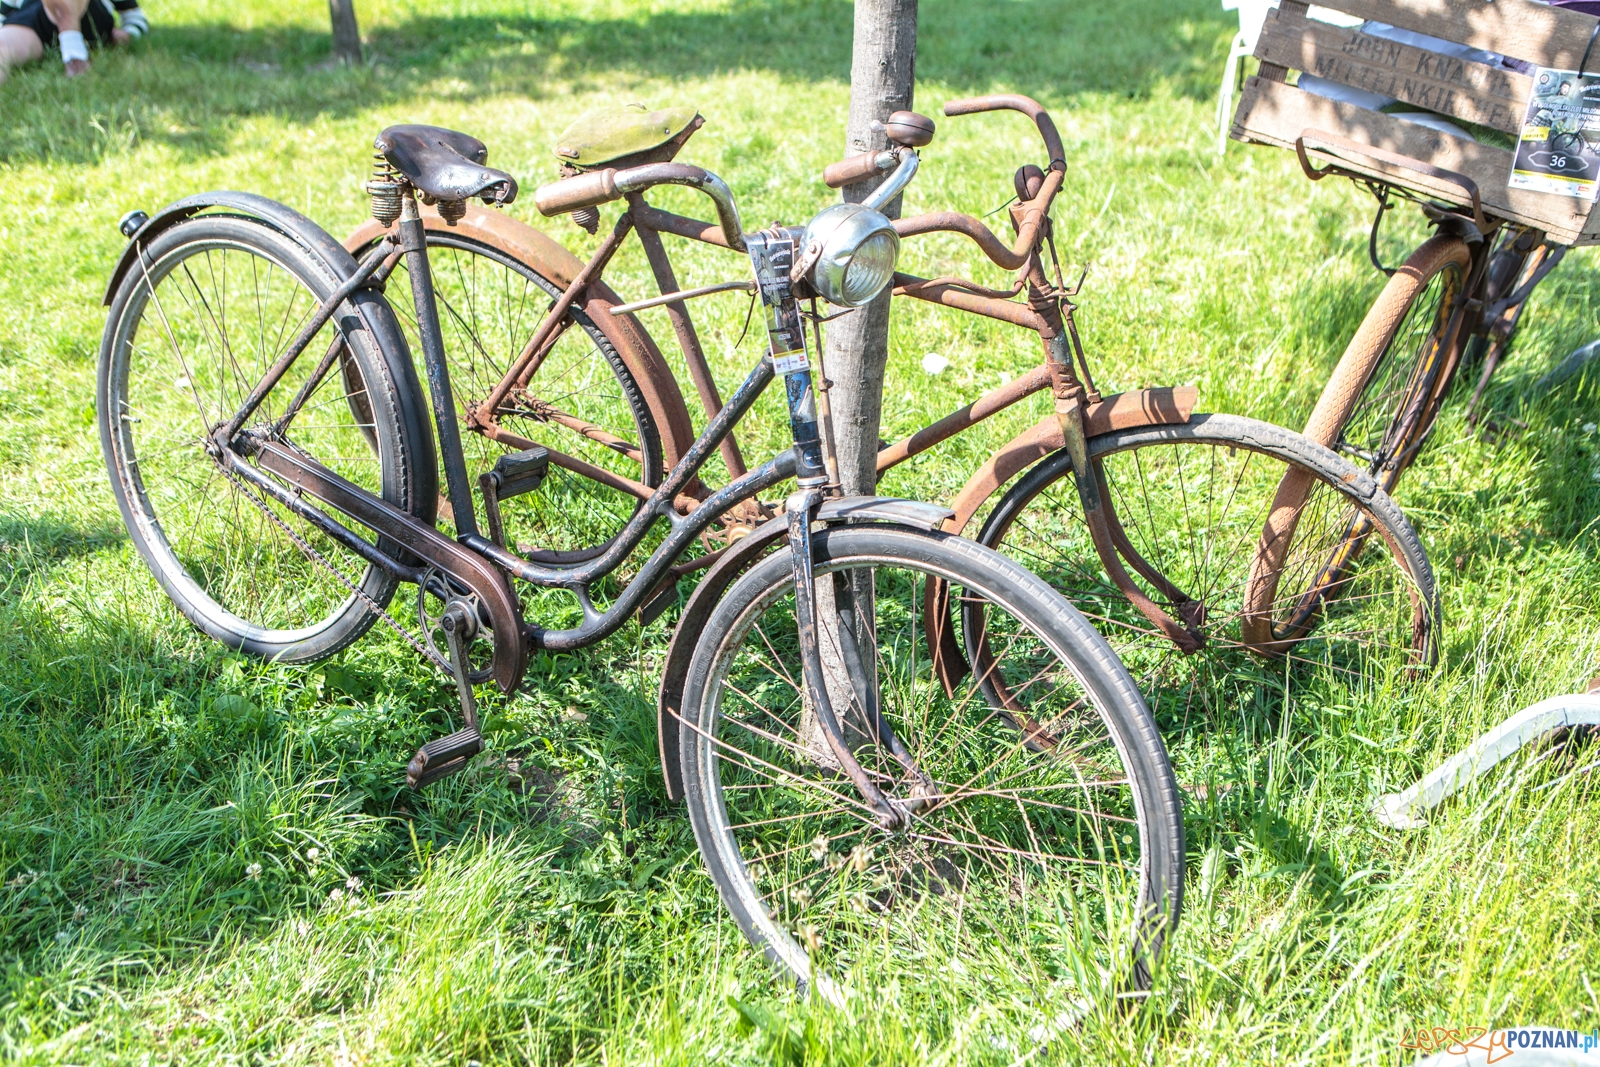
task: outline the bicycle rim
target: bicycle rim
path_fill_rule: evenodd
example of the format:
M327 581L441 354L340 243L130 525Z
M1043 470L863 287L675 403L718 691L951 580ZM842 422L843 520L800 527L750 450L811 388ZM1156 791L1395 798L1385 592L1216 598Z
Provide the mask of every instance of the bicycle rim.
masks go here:
M531 267L482 242L466 236L428 232L429 256L451 382L463 428L463 444L469 475L476 479L504 455L536 443L553 451L546 478L537 489L501 503L507 543L538 562L577 562L601 553L642 504L640 497L603 480L608 473L653 490L665 476L660 434L640 388L611 343L581 309L574 308L559 325L557 336L525 387L514 390L498 408L493 421L504 436L498 441L474 426L474 415L525 348L562 289ZM403 259L386 291L420 361L410 280Z
M1342 688L1367 685L1431 660L1436 616L1431 569L1415 533L1387 497L1361 498L1351 466L1289 431L1235 416L1194 416L1188 424L1112 432L1091 441L1091 454L1104 468L1109 498L1136 559L1123 559L1136 584L1163 610L1204 638L1202 651L1187 656L1125 597L1099 565L1064 451L1048 457L1021 478L991 514L978 540L1022 561L1071 600L1105 634L1159 715L1221 714L1251 686L1274 675L1320 673ZM1286 526L1277 492L1289 476L1305 483L1293 526ZM1369 524L1360 548L1350 551L1351 526ZM1275 531L1276 549L1262 566L1267 531ZM1344 570L1332 577L1326 569L1337 558Z
M333 286L290 241L252 220L203 217L153 246L150 266L123 284L108 329L101 367L102 437L114 487L136 545L168 593L190 619L215 638L253 654L295 661L319 658L349 643L368 628L395 588L395 581L208 456L205 445L212 431L231 415ZM332 324L322 330L242 429L288 444L377 496L405 505L407 453L394 389L366 332L351 332L329 362L331 343L341 336ZM294 397L306 393L291 422L283 421Z
M896 543L917 535L869 529L818 534L819 585L845 573L872 589L872 624L858 611L857 632L874 633L872 665L881 713L909 759L899 759L843 672L837 626L820 628L830 693L853 753L880 789L913 811L908 830L885 832L841 772L798 686L799 658L787 553L765 560L732 590L707 625L688 690L683 744L686 790L698 840L724 900L750 939L801 980L936 980L952 966L1033 982L1045 974L1084 994L1149 985L1151 961L1178 914L1183 830L1165 753L1128 677L1089 626L1036 579L1003 559L988 570L958 538L931 549ZM953 583L961 598L985 604L983 626L1015 700L1050 743L1030 743L1004 710L988 704L975 678L947 690L935 673L922 621L924 587L931 576Z

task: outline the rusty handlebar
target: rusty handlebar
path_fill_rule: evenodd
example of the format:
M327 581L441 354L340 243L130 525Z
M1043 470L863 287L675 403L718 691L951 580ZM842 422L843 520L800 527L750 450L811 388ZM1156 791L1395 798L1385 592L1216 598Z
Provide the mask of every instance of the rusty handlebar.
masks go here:
M1051 204L1063 181L1064 171L1053 169L1047 173L1036 197L1024 205L1024 213L1015 242L1009 247L977 218L960 212L933 212L897 220L894 224L897 233L902 237L935 232L957 232L972 239L992 262L1005 269L1016 270L1027 263L1039 238L1040 230L1048 216Z
M697 189L707 195L716 206L720 226L729 246L742 252L745 248L741 220L730 189L718 176L700 167L677 163L656 163L621 170L607 169L579 174L540 186L535 193L535 203L540 212L547 217L604 204L658 185L682 185Z
M1016 94L996 94L987 96L969 98L948 102L942 111L947 117L1001 110L1016 110L1030 117L1035 123L1049 153L1051 170L1065 170L1064 149L1054 122L1042 106L1031 98Z
M956 232L973 240L990 260L1004 269L1015 270L1024 266L1032 254L1053 201L1064 179L1065 164L1063 147L1052 119L1040 104L1028 97L1012 94L997 94L953 101L944 106L944 115L953 116L1000 110L1017 110L1033 119L1050 155L1050 168L1034 196L1024 201L1015 242L1009 247L977 218L960 212L934 212L896 220L895 229L901 237L936 232ZM841 168L855 160L848 160L829 169Z
M892 169L898 160L892 151L868 151L830 165L823 170L823 180L827 187L837 189L861 181L878 173Z

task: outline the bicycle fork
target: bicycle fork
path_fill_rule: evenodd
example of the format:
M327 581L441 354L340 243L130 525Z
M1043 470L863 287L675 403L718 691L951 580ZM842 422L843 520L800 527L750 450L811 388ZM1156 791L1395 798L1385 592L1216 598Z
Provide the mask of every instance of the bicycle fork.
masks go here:
M848 777L885 831L906 829L914 812L936 801L936 791L880 713L876 672L868 669L865 646L873 643L871 621L862 620L848 575L834 575L834 608L827 628L848 679L847 699L864 725L868 741L888 750L914 783L911 800L890 799L856 757L829 694L824 666L811 532L825 494L839 492L830 476L831 428L819 414L817 393L806 352L804 330L789 279L794 257L794 238L789 232L777 229L745 236L767 322L771 355L775 368L784 375L794 449L797 490L785 504L796 598L795 615L806 703L835 766Z
M1074 482L1095 550L1110 579L1127 600L1185 654L1197 653L1207 642L1201 629L1205 615L1204 604L1181 591L1136 551L1116 515L1101 461L1089 458L1084 419L1085 403L1098 399L1074 373L1073 356L1086 365L1072 315L1073 305L1064 299L1053 298L1044 288L1043 272L1035 256L1036 279L1030 279L1030 302L1054 333L1045 339L1046 359L1051 371L1056 415L1072 465ZM1138 587L1124 565L1124 560L1178 610L1184 622L1175 620Z

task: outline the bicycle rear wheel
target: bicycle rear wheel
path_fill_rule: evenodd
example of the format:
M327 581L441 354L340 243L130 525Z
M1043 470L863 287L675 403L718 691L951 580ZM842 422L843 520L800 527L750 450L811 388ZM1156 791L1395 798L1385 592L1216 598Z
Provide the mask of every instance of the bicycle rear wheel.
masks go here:
M1471 266L1471 251L1461 238L1439 234L1423 243L1390 279L1367 314L1328 381L1303 432L1311 440L1348 457L1369 471L1389 493L1430 429L1454 371L1463 337L1451 336L1452 316L1466 295L1465 286Z
M854 973L868 982L939 977L951 967L979 968L1001 980L1057 977L1084 992L1149 985L1151 966L1180 913L1184 848L1180 803L1166 754L1138 691L1110 649L1075 609L1016 563L951 535L871 525L828 529L812 537L819 586L838 580L872 592L848 607L837 586L829 599L843 623L819 625L825 665L841 657L840 633L865 634L875 697L865 685L833 701L857 761L910 822L886 831L838 767L801 690L790 553L785 549L760 561L719 600L696 647L684 696L679 749L691 822L709 872L745 936L802 982L816 978L826 995L835 979ZM989 704L977 679L946 688L933 668L932 642L923 627L923 592L932 577L985 608L979 625L1014 701L1010 709ZM900 758L870 709L872 701L904 751Z
M490 470L501 456L537 443L553 452L547 475L537 489L500 504L507 544L539 562L576 562L600 554L643 503L641 497L607 475L653 490L662 483L664 464L661 435L643 390L608 337L579 305L559 323L555 337L525 386L514 389L493 415L497 431L474 430L474 415L522 352L564 287L535 268L469 235L429 230L426 237L449 374L463 428L463 449L471 477ZM410 279L403 258L385 288L415 352L420 354Z
M369 628L395 591L396 579L303 519L208 453L212 433L241 409L244 399L341 279L293 239L263 222L233 215L204 215L178 224L154 238L114 295L100 354L97 413L107 469L130 537L167 594L197 627L228 646L262 657L292 662L313 661L345 647ZM333 316L242 428L243 433L286 444L382 499L430 522L436 493L431 442L397 328L380 296L358 292ZM355 535L376 541L365 529L344 522Z
M1175 620L1187 621L1205 643L1199 654L1186 655L1127 600L1098 563L1065 450L1044 458L1018 480L989 515L977 540L1023 562L1067 597L1102 630L1159 714L1181 719L1192 710L1219 715L1237 677L1257 677L1260 657L1286 657L1291 667L1325 670L1344 685L1434 659L1437 612L1433 575L1419 538L1394 503L1346 462L1289 430L1234 415L1195 415L1186 423L1115 431L1090 439L1090 458L1103 469L1108 498L1141 568L1130 557L1128 570L1141 589ZM1303 501L1291 517L1278 507L1278 490L1287 477L1302 486ZM1368 532L1352 551L1351 528L1358 523ZM1326 563L1337 556L1345 570L1330 576Z

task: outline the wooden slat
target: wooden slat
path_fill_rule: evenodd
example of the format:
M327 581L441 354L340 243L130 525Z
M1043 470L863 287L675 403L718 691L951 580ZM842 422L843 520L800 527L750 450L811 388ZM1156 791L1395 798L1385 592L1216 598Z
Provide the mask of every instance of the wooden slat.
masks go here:
M1397 98L1409 104L1516 134L1532 89L1532 78L1512 71L1464 61L1363 33L1357 28L1344 28L1279 12L1270 13L1255 53L1260 60L1313 74L1341 84Z
M1600 234L1585 234L1590 205L1564 197L1507 188L1513 153L1414 124L1389 115L1331 101L1288 85L1250 77L1234 119L1234 138L1293 149L1295 141L1306 129L1320 129L1461 173L1476 182L1485 212L1549 232L1551 239L1563 243L1595 244ZM1348 169L1455 204L1465 204L1461 188L1425 174L1397 168L1378 161L1353 156L1339 160Z
M1546 66L1571 69L1578 67L1597 21L1595 17L1562 8L1555 8L1522 0L1330 0L1318 0L1322 6L1365 19L1377 21ZM1596 59L1600 59L1600 46L1596 46Z

